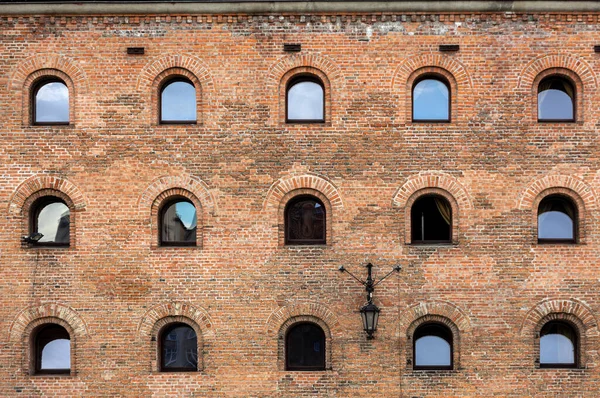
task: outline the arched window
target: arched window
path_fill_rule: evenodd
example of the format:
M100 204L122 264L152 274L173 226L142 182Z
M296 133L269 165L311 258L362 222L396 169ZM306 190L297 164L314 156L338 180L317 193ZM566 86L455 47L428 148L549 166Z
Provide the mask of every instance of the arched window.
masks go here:
M411 236L412 243L451 243L452 210L450 203L443 197L439 195L426 195L417 199L412 206L411 211Z
M62 125L69 124L69 92L65 83L56 77L51 79L44 79L34 86L32 98L32 120L34 124L51 124Z
M162 246L196 246L197 222L196 208L189 200L182 198L176 198L166 203L162 208L160 215L160 241Z
M414 358L413 364L414 369L453 369L453 336L451 330L441 323L425 323L416 329L413 336L414 350L413 348Z
M285 242L289 245L301 245L326 244L326 219L325 208L322 202L314 196L306 195L302 195L293 198L286 206L285 215Z
M286 93L286 122L291 123L321 123L325 121L325 99L324 86L322 81L313 75L302 75L292 79L288 82Z
M573 84L565 78L560 76L549 76L540 82L538 88L538 121L575 121L575 90Z
M45 196L36 200L33 204L31 214L30 230L31 236L37 235L40 238L31 243L39 245L56 246L69 246L70 242L70 210L63 200L57 197L51 196Z
M413 121L438 122L446 122L450 121L450 91L449 84L442 78L435 76L429 76L416 81L413 87L412 93Z
M196 110L197 106L196 99L196 90L193 84L190 80L181 77L176 79L170 80L162 86L160 97L160 122L166 124L176 124L195 123L197 119Z
M558 321L550 321L543 326L540 332L540 367L577 367L578 336L576 331L569 323Z
M325 370L325 360L326 356L325 345L325 334L321 327L313 323L306 322L293 325L288 331L286 335L285 345L286 359L286 370L314 371Z
M46 324L39 327L34 331L33 340L33 346L35 366L35 373L42 374L61 374L70 373L71 362L70 349L70 336L66 329L59 325L55 324Z
M192 327L183 323L174 323L166 326L160 334L160 341L161 371L197 371L198 367L198 350L197 337L196 333Z
M571 200L566 197L558 195L552 195L544 198L540 203L538 209L538 242L542 243L547 242L558 242L575 243L576 239L576 229L577 211L575 206Z

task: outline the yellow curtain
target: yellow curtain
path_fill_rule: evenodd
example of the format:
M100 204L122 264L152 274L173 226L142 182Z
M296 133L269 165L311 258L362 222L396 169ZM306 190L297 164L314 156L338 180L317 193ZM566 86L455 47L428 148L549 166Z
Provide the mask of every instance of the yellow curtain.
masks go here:
M452 212L450 204L444 199L436 197L437 198L434 198L436 206L439 212L447 224L450 225L451 223Z

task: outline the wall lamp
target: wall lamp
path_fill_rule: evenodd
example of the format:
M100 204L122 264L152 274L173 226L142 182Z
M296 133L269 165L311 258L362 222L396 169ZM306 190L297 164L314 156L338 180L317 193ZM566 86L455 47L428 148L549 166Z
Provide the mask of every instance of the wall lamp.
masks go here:
M360 312L364 330L367 334L367 339L374 339L373 334L377 329L380 310L373 302L373 294L375 287L394 272L398 272L401 270L401 266L397 265L387 274L376 283L372 276L372 264L369 262L366 266L368 274L365 281L361 280L354 275L342 266L339 267L339 271L347 273L360 283L365 286L365 290L367 293L367 302L360 308Z
M43 234L39 232L36 232L29 235L22 236L21 240L25 243L32 244L36 243L44 236Z

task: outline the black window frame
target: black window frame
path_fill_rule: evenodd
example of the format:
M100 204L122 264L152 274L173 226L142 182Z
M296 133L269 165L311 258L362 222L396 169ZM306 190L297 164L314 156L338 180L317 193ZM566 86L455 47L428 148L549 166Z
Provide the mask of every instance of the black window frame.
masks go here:
M573 199L565 195L557 194L552 194L547 196L546 196L539 202L536 217L536 227L537 243L540 244L578 244L578 231L579 211L578 207ZM540 227L539 218L541 214L540 212L540 208L544 202L550 200L561 200L567 202L572 207L574 215L572 221L573 226L572 239L556 238L539 238Z
M196 247L198 238L198 209L195 203L189 199L183 196L173 196L164 201L158 212L158 224L159 242L159 246L164 247ZM164 214L170 206L175 204L179 202L186 202L192 205L196 211L196 240L188 242L186 241L165 241L163 234Z
M322 124L326 122L326 89L324 84L322 80L317 76L313 74L307 73L303 73L295 76L288 81L286 85L285 96L285 124ZM310 82L318 84L322 88L323 94L323 119L292 119L288 118L289 112L289 92L291 88L297 84L304 82Z
M411 119L412 123L452 123L452 91L451 86L449 82L446 77L440 74L434 73L427 73L415 79L411 88ZM414 101L415 103L414 92L416 86L424 80L434 80L438 81L442 83L447 87L448 91L448 119L415 119L414 114Z
M537 106L536 113L538 123L575 123L577 120L577 87L575 83L568 77L564 75L560 74L552 74L541 79L538 84L536 96L537 96L536 102ZM539 117L540 111L540 107L539 96L541 92L540 87L544 82L553 79L557 79L562 80L569 84L573 90L573 97L571 98L572 104L572 110L573 118L569 119L542 119Z
M164 344L164 340L172 330L178 327L185 327L189 328L195 332L196 336L196 352L198 352L198 334L194 328L190 325L184 322L171 322L163 327L160 331L158 335L158 346L159 364L158 368L159 372L164 373L192 372L197 372L199 369L199 362L200 358L198 357L196 362L196 368L188 367L165 367L165 358L163 350Z
M160 125L186 125L184 124L194 125L198 123L198 93L196 85L188 78L184 76L176 76L165 80L162 83L158 94L158 120ZM182 82L190 84L194 88L195 92L195 101L196 119L192 121L193 120L163 120L162 114L163 98L163 93L166 88L170 85L177 82Z
M41 212L45 207L53 203L63 203L69 210L69 221L72 210L68 204L60 197L52 195L46 195L35 200L32 205L30 211L29 230L30 236L38 232L38 219ZM69 224L69 242L42 242L38 241L29 243L36 247L54 247L58 248L62 247L67 248L71 246L71 221Z
M454 334L451 328L440 322L425 322L417 327L413 333L413 370L454 370ZM450 345L450 365L417 365L417 354L416 343L418 339L428 336L434 336L442 338ZM423 331L429 328L436 328L446 334L445 337L438 334L427 334Z
M68 86L64 80L58 77L54 76L47 76L41 78L33 84L31 91L31 99L30 103L31 111L31 125L36 126L66 126L70 125L71 121L71 94ZM37 95L40 89L46 85L51 83L61 83L66 87L69 97L67 102L69 119L68 121L52 122L37 121Z
M309 322L298 322L290 326L286 331L284 340L285 348L285 371L325 371L327 368L327 337L322 327L316 323L307 321ZM294 329L305 325L309 325L319 330L321 334L322 347L321 356L322 365L306 366L290 366L289 352L290 352L290 338L291 333Z
M433 193L431 194L426 194L422 195L415 199L411 206L410 213L410 223L411 245L448 245L453 243L453 223L455 215L453 211L451 202L447 198L439 194ZM414 230L415 226L413 222L413 212L415 208L419 201L430 198L437 198L441 199L447 203L451 211L448 235L450 237L446 240L427 240L413 239Z
M41 369L42 361L42 356L43 348L48 344L53 341L61 339L66 339L70 341L69 354L72 359L71 350L72 347L70 333L62 326L55 323L47 323L37 327L33 333L32 340L32 344L34 367L34 375L71 375L71 368L47 369ZM40 335L44 333L48 333L51 337L46 337L42 340Z
M316 196L309 194L303 194L291 198L286 204L284 212L284 241L286 246L302 246L327 245L327 228L328 222L327 217L327 211L322 201ZM323 211L323 239L290 239L289 227L291 227L290 210L291 206L298 202L304 201L305 200L312 200L319 204Z
M539 338L538 345L540 358L539 359L539 367L542 369L557 369L561 368L570 369L579 368L580 359L580 355L579 351L580 347L580 339L581 339L578 328L570 322L560 319L554 319L556 320L551 320L545 323L540 330L539 334ZM574 363L542 363L541 358L541 339L547 334L543 334L544 329L552 325L552 324L556 324L566 326L572 330L575 337L575 341L571 341L573 345L574 353Z

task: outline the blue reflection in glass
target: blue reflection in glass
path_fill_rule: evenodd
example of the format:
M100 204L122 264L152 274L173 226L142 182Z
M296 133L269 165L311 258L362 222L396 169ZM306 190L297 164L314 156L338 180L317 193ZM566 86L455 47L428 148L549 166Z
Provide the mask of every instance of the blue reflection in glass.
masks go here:
M575 363L575 349L572 341L567 336L560 334L547 334L540 338L540 364L571 364Z
M196 93L195 88L191 83L183 81L176 81L168 84L162 91L161 98L161 122L192 122L196 121Z
M70 369L70 340L66 339L55 339L46 344L42 350L41 359L41 369Z
M69 94L67 86L61 82L49 82L40 87L35 96L35 114L34 121L40 123L69 123Z
M443 338L436 336L425 336L416 340L415 345L415 366L451 366L451 353L450 344Z
M302 81L293 85L288 91L287 118L290 120L324 120L324 111L323 107L324 101L324 95L323 88L317 83L310 81Z
M449 120L449 88L442 82L435 79L424 79L415 85L413 89L413 120Z
M542 120L570 120L574 118L573 113L573 100L566 92L558 89L547 89L538 93L538 118Z
M559 211L548 211L538 215L538 239L574 239L573 232L574 232L573 221L567 214Z

